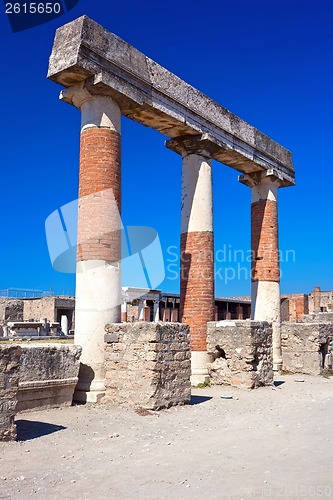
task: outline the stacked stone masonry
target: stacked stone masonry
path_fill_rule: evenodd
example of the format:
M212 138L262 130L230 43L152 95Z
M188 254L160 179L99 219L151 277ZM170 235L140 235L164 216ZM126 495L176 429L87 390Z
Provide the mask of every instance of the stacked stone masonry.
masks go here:
M309 298L309 313L329 312L333 313L333 291L322 291L320 287L316 286L318 287L314 287L314 290L310 293Z
M18 393L18 400L17 411L40 409L61 406L70 406L72 403L74 390L77 383L79 370L81 349L79 346L67 345L43 344L45 345L38 345L22 346L22 353L20 363L20 377Z
M209 374L213 384L226 384L232 386L252 389L260 386L273 385L272 338L272 327L270 323L244 320L242 321L228 321L212 322L208 323L207 351L215 359L209 366Z
M2 298L0 301L0 323L5 323L8 321L23 321L23 301L21 300Z
M190 338L188 326L175 323L157 323L138 322L134 323L111 324L106 326L105 347L106 393L105 400L117 404L125 404L154 410L188 403L191 397L190 374Z
M252 203L251 209L252 211L251 217L252 221L252 249L253 253L252 268L252 279L256 281L280 281L278 246L278 225L277 204L274 200L262 200Z
M0 346L0 441L16 440L16 426L14 421L16 412L18 387L19 381L20 358L21 354L21 348L17 346L12 346L8 347L4 346Z
M281 328L282 353L283 359L283 368L286 372L307 374L312 375L320 375L324 368L332 369L332 363L333 323L293 323L283 322Z

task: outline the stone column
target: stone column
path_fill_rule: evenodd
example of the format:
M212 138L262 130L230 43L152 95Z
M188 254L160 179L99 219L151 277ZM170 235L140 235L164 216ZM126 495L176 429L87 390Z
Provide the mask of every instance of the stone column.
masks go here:
M68 319L66 315L62 315L61 318L61 329L62 333L64 333L67 337L68 333Z
M272 322L273 336L273 366L276 371L282 368L281 334L280 276L280 271L278 237L277 191L280 186L280 181L277 176L270 173L258 173L240 177L240 181L250 187L252 196L251 205L251 233L252 267L251 271L252 283L252 320Z
M192 353L191 358L191 384L195 385L209 380L207 365L211 360L207 352L207 322L214 321L215 304L214 299L214 244L213 221L212 176L211 156L208 141L204 140L200 136L175 139L166 142L167 147L182 155L182 180L181 213L180 270L180 322L190 324L191 344Z
M321 311L321 289L318 285L317 287L314 287L313 294L313 299L314 313L317 313Z
M144 321L144 313L145 301L139 299L138 302L138 321Z
M121 115L118 105L109 97L91 94L82 83L68 89L62 93L62 99L81 109L80 181L79 186L77 264L76 281L75 336L75 343L82 346L81 366L74 400L92 402L98 401L105 394L104 349L104 329L107 324L121 321L121 279L120 260L121 256L120 185L120 131Z
M125 302L123 302L121 306L121 322L127 322L127 303Z
M159 322L160 320L160 306L159 301L154 301L154 310L153 312L154 322Z
M239 305L239 306L236 307L236 312L237 320L243 320L243 307Z

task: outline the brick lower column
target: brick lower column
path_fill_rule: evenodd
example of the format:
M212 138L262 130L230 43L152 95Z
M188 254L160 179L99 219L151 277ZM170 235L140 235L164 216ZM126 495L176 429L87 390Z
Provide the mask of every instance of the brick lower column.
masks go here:
M120 189L120 128L121 114L118 106L110 97L91 95L81 84L70 88L65 92L64 98L81 109L82 123L81 135L78 222L77 267L76 278L75 343L82 346L81 366L74 398L78 401L96 402L105 394L104 351L104 325L121 321L121 272L120 268L121 250Z
M213 220L212 179L212 170L210 154L206 147L205 141L193 138L168 140L167 146L182 155L182 188L181 211L180 272L180 322L190 324L191 344L191 384L195 385L209 380L207 365L211 360L207 352L207 322L214 321L215 313L214 290L214 243Z
M278 224L277 193L279 182L275 176L257 175L255 177L245 176L240 180L251 187L252 196L251 207L251 232L252 266L251 272L252 278L252 319L259 321L268 321L272 323L273 333L273 364L275 370L279 370L282 365L281 334L280 276L280 271L278 237Z

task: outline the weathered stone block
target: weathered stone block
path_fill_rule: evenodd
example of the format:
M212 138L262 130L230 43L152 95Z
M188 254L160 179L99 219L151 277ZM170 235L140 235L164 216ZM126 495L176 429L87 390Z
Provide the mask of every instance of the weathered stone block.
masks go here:
M109 342L105 344L106 374L106 393L105 400L120 404L128 404L153 409L158 409L175 405L189 403L191 394L190 375L190 343L189 326L176 323L132 322L105 326L107 333L111 335L117 334L117 342Z
M283 322L281 328L281 340L283 363L283 370L293 373L302 373L312 375L319 375L325 367L325 359L330 350L330 344L333 340L333 323L297 323Z
M16 426L14 421L16 412L19 375L20 364L21 348L15 344L11 346L0 346L0 371L1 375L0 400L0 441L16 440Z
M209 365L209 372L211 380L214 384L225 384L239 387L256 388L260 386L269 385L273 384L272 341L272 328L270 323L245 320L239 320L232 322L228 321L212 322L208 323L207 349L209 354L213 355L215 361Z
M81 347L73 345L65 345L46 344L42 345L32 345L22 347L22 353L20 363L20 379L19 383L17 411L29 410L61 406L70 406L72 402L74 390L77 382L80 362Z

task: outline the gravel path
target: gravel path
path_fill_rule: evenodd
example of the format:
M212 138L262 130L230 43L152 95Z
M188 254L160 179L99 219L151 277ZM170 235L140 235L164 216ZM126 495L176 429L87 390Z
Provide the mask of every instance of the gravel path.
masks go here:
M313 498L333 498L333 380L316 377L287 375L276 378L275 386L248 391L218 386L193 391L192 404L143 416L133 410L106 405L91 405L18 414L19 443L0 443L0 498L25 499L31 497L39 499L188 499ZM234 399L221 399L222 395L232 395Z

